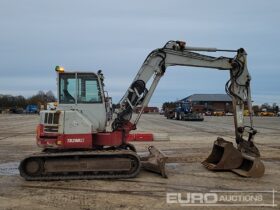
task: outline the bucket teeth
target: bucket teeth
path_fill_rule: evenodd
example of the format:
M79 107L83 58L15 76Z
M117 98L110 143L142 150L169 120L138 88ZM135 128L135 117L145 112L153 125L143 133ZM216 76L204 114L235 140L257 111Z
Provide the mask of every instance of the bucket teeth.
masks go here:
M216 165L209 163L208 163L204 161L202 163L206 169L207 168L209 170L214 170L214 169Z

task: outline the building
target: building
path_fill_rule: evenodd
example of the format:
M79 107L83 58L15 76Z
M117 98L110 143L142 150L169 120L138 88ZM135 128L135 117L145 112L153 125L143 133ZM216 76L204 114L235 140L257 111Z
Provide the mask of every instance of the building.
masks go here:
M221 111L225 113L229 112L233 112L232 104L232 100L231 97L226 94L194 94L180 100L181 101L188 101L192 103L193 109L195 111L203 113L201 112L211 111L209 112Z

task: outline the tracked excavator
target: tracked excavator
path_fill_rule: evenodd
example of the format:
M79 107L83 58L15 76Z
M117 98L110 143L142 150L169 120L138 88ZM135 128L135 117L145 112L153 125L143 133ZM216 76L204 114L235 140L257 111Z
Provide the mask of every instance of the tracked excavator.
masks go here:
M141 167L159 173L166 178L165 165L167 158L162 152L154 147L149 147L150 154L144 158L138 155L134 146L128 143L128 136L131 130L135 130L138 122L145 106L147 106L161 78L169 66L186 66L208 68L229 71L230 78L226 84L226 91L232 98L233 105L236 147L230 142L218 137L214 144L211 154L201 163L208 169L214 171L231 171L245 177L261 177L264 173L264 166L260 158L260 153L254 142L254 137L257 132L253 127L252 111L250 87L250 77L247 67L246 51L242 48L235 50L226 50L211 48L189 47L182 41L168 41L163 47L153 51L148 55L133 81L118 104L116 109L112 110L112 100L104 89L104 77L100 69L97 73L89 72L67 72L61 67L57 65L58 106L56 110L40 111L40 122L37 128L37 145L43 148L42 152L30 155L22 160L19 167L20 175L27 180L46 180L128 178L137 176ZM199 52L215 52L219 51L236 53L235 57L217 57L200 54ZM250 125L244 125L243 113L246 102L250 115ZM137 107L142 107L136 118L132 120L132 112Z

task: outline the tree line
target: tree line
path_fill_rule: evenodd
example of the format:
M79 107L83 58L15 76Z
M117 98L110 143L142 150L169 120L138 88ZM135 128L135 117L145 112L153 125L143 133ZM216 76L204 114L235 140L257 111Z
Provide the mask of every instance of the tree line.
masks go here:
M20 108L21 108L25 109L27 105L33 104L36 105L43 105L45 106L48 102L52 102L56 101L56 98L51 90L46 92L40 90L38 93L30 97L26 98L24 96L18 95L20 96L2 95L0 93L0 109Z

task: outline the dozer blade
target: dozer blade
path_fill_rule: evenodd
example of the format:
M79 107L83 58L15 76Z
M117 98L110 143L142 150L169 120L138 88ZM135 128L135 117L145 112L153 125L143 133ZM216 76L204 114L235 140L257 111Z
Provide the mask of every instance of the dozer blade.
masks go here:
M165 165L167 158L162 152L153 146L150 146L148 149L150 153L149 156L141 158L141 163L143 168L146 170L160 174L162 177L167 178L167 175L165 169Z
M260 159L259 157L255 157L249 156L243 153L242 154L243 159L241 164L238 168L234 169L231 169L231 171L241 176L246 177L258 178L263 176L265 171L265 168L263 163Z
M224 170L235 169L239 167L242 163L243 159L241 152L234 147L232 142L227 141L222 138L218 137L214 144L212 151L208 158L201 163L208 169L211 170Z

